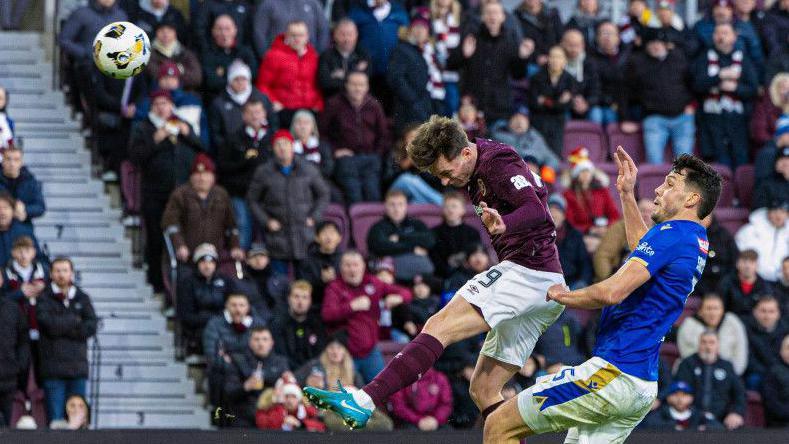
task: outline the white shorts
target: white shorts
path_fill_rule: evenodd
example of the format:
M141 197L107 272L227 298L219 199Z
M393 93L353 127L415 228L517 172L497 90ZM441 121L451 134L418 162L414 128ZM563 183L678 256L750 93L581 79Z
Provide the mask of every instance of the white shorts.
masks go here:
M564 306L553 301L545 301L548 288L555 284L564 284L563 274L533 270L509 261L503 262L474 277L458 290L457 294L473 305L479 308L484 319L491 328L481 350L481 354L520 367L524 365L540 336L562 313Z
M657 382L646 381L623 372L602 358L594 357L575 367L563 367L559 372L539 378L535 385L521 392L517 398L519 411L524 422L535 434L547 433L568 430L565 443L597 444L622 443L648 413L657 394Z

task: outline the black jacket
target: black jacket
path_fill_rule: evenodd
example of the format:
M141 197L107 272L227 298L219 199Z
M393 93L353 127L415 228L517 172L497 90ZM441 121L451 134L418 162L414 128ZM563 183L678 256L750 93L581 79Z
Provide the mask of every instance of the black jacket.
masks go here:
M246 131L246 127L242 124L228 139L225 144L219 147L217 159L217 164L219 183L226 188L231 197L245 198L248 189L248 185L257 167L274 157L271 151L271 140L274 133L270 130L266 130L266 134L259 140L250 136Z
M326 268L330 267L334 269L336 275L339 276L339 266L342 253L339 249L330 254L325 254L321 252L319 247L315 242L309 246L306 258L299 262L297 273L298 278L306 280L313 286L313 305L320 306L322 302L324 289L326 285L321 278L321 271Z
M231 353L231 362L224 364L223 394L225 406L229 414L236 415L235 426L255 427L255 416L257 400L263 390L246 391L243 386L246 381L256 370L259 364L263 373L264 389L273 388L282 373L290 369L286 358L272 351L267 357L261 359L253 354L251 350L247 349L243 352Z
M387 82L392 91L394 101L392 114L396 131L405 128L408 124L425 122L436 111L430 93L427 89L429 78L428 66L419 47L402 40L393 51L387 69Z
M480 243L480 236L478 231L474 228L464 223L453 227L443 223L431 229L435 240L435 246L431 249L430 254L431 259L435 267L435 274L442 278L448 277L451 272L460 265L465 257L466 249L471 245ZM460 261L453 267L448 262L451 257L456 256L460 256Z
M733 237L714 217L712 222L707 229L707 234L709 245L709 253L706 264L700 280L695 289L694 293L698 295L703 295L709 292L715 292L724 277L732 273L736 272L735 266L738 253L738 249Z
M563 27L560 16L556 9L544 6L539 14L536 16L528 14L523 8L519 8L513 11L520 24L522 32L524 38L532 39L535 43L535 48L533 58L540 55L547 55L551 47L558 44L563 33Z
M417 246L430 250L435 244L435 239L432 232L428 229L423 222L415 218L407 217L398 225L393 222L385 215L384 218L372 226L367 236L367 243L370 254L377 257L394 256L411 253ZM398 235L398 242L393 242L388 238L393 235Z
M592 260L586 249L583 239L583 235L576 229L565 222L563 227L557 229L557 240L556 244L558 249L560 261L565 277L565 281L570 285L581 281L585 285L591 284L593 279L593 273Z
M734 313L740 316L749 316L757 299L761 296L767 294L772 294L773 288L771 284L757 275L752 291L749 295L744 294L740 286L740 281L735 270L722 278L718 287L717 291L723 299L726 310Z
M252 46L252 36L254 11L252 5L248 2L244 0L206 0L201 3L199 7L193 9L191 15L191 19L193 35L193 41L199 50L204 51L210 46L211 38L211 32L213 25L215 19L221 15L228 14L234 21L238 29L237 38L238 44L242 44L248 46Z
M29 170L28 168L23 166L18 177L14 179L9 178L0 172L0 190L8 191L14 198L23 202L25 207L28 218L25 222L30 224L32 219L42 216L46 210L45 200L42 193L41 184Z
M509 85L511 78L518 79L525 77L526 73L527 60L519 57L519 42L503 29L497 37L492 36L484 24L475 35L476 39L476 49L470 58L466 59L462 52L462 43L451 52L446 67L453 70L463 69L461 77L461 93L476 97L480 109L488 122L508 118L512 111L513 103L512 91Z
M258 62L251 48L245 45L238 45L231 49L220 48L213 43L206 49L201 51L201 55L200 59L203 67L204 80L203 87L204 93L212 97L221 93L227 87L227 68L234 60L239 59L249 66L253 77L252 82L254 86L254 78L256 77L258 68Z
M623 86L625 75L624 69L631 55L630 47L622 45L617 55L611 56L604 54L597 50L595 50L586 57L591 57L596 65L596 69L599 79L600 91L598 102L601 106L614 106L618 108L622 106L625 94Z
M789 364L782 361L773 366L769 371L765 379L762 392L767 422L768 427L785 427L789 426Z
M323 93L323 97L327 99L345 90L345 81L348 73L353 72L365 72L369 78L372 74L372 65L370 57L366 50L357 44L353 51L345 59L337 49L333 47L328 49L321 54L319 58L318 75L318 83Z
M226 295L228 294L228 287L226 279L216 274L207 279L196 270L181 279L177 287L177 317L187 329L202 330L210 318L222 314L224 309Z
M704 430L723 430L724 428L720 422L705 418L701 411L691 405L691 415L685 428L678 430L679 422L672 417L670 412L669 405L664 403L661 407L654 411L650 412L639 426L640 429L646 429L688 431L698 431L700 426L705 426Z
M272 323L271 329L275 342L275 350L281 355L286 357L291 368L295 369L300 367L306 362L320 355L327 343L327 334L319 312L313 310L309 312L306 319L300 322L293 318L286 310L282 310Z
M746 406L745 387L729 361L718 359L713 365L707 365L700 359L697 353L681 361L674 379L688 382L694 389L695 397L694 406L703 412L710 412L721 422L727 414L733 412L745 416Z
M0 393L7 393L15 390L19 376L24 375L28 368L30 359L28 324L20 309L18 304L3 296L0 296Z
M774 365L781 361L780 353L781 343L783 339L789 332L789 321L785 318L780 319L773 331L769 332L759 325L755 318L751 315L743 320L747 330L748 338L748 350L749 352L747 373L764 374Z
M220 150L229 140L243 124L241 105L235 102L230 96L226 89L223 89L221 94L212 101L208 113L211 142L213 149ZM252 91L248 100L256 99L263 102L266 112L266 116L269 126L269 130L272 135L279 127L278 113L274 112L272 103L268 97L252 85Z
M414 322L418 326L423 326L430 317L439 311L441 302L438 296L431 295L426 298L422 299L414 297L408 305L410 313L410 320Z
M169 5L162 16L158 17L151 13L142 9L139 5L139 0L126 0L119 2L121 6L127 13L131 22L135 24L147 33L151 42L155 37L155 32L156 28L159 23L167 23L172 25L176 30L177 37L180 42L188 45L191 37L187 30L186 21L180 10L173 6Z
M692 101L693 97L689 87L690 83L688 62L681 50L670 50L665 60L661 61L642 52L635 53L630 59L625 69L625 84L627 99L624 103L626 109L621 110L621 115L625 118L630 118L628 104L637 103L641 105L643 118L655 114L671 117L675 117L683 112L686 105Z
M597 65L589 54L587 54L583 63L583 81L578 82L579 89L578 94L580 95L586 100L590 107L597 105L599 103L600 95L600 82L599 75L597 71Z
M262 270L255 270L247 265L243 265L243 280L233 275L229 280L229 291L235 293L241 293L247 295L251 304L256 310L260 318L267 321L272 317L272 313L286 305L285 298L288 286L288 280L286 276L279 275L271 273L271 267L267 267Z
M200 140L193 130L189 132L189 136L178 135L174 142L168 137L156 144L153 138L156 128L150 120L146 120L137 123L132 132L129 149L129 157L142 171L141 187L143 195L150 194L168 196L177 186L187 182L195 154L203 149Z
M39 349L41 356L41 375L43 379L88 378L87 340L96 334L98 320L88 295L74 285L75 293L74 298L69 300L68 307L56 297L50 284L39 297L36 313L40 331Z
M580 87L575 78L565 71L561 75L558 81L555 85L551 83L549 74L547 68L543 67L530 79L529 96L529 108L533 114L537 116L542 115L563 116L570 110L572 101L561 103L560 99L564 92L568 92L572 95L580 94ZM540 95L549 100L540 104L539 99Z

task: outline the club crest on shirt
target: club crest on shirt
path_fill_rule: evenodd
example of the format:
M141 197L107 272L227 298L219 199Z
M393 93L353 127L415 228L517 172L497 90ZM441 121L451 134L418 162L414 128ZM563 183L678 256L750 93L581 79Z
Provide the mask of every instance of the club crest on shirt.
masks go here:
M481 195L484 196L486 195L487 191L487 190L484 183L480 177L477 182L477 185Z
M699 248L702 253L707 254L708 254L709 248L709 242L703 239L699 238L697 238L698 240Z
M367 284L364 289L365 293L370 296L372 296L375 292L375 286L372 284Z

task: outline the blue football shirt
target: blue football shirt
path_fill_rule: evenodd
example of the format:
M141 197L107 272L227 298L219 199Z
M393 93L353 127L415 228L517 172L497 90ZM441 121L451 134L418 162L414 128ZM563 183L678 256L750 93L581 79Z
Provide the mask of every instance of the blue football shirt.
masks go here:
M638 262L645 266L650 274L651 278L619 304L603 308L599 323L593 355L607 360L624 372L642 379L652 381L657 380L659 349L665 335L682 312L685 301L700 278L706 262L708 245L705 228L696 222L681 220L672 220L655 225L640 239L637 247L626 260Z

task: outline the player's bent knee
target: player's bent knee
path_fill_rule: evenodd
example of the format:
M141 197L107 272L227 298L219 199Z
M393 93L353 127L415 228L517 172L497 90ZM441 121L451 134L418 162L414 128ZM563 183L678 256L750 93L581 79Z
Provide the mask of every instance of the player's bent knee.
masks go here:
M504 443L511 442L517 439L517 430L506 415L502 413L502 409L498 409L489 415L485 422L483 432L483 440L485 444Z

